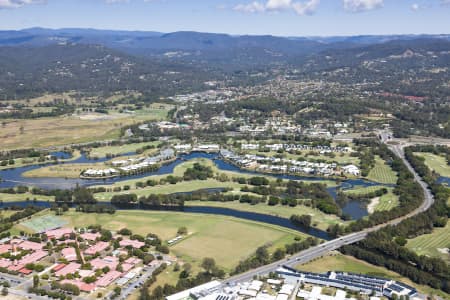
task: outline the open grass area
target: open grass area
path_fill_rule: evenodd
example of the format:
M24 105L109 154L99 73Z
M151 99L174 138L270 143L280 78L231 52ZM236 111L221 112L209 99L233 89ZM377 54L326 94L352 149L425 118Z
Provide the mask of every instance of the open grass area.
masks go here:
M143 142L145 143L140 143L126 144L118 146L108 146L96 148L93 148L90 153L91 158L92 157L103 158L107 156L108 154L113 155L119 155L128 153L133 152L146 146L153 145L156 147L159 143L160 142Z
M108 166L103 163L98 163L94 164L66 164L52 165L32 170L23 173L23 177L34 178L43 178L41 177L48 178L46 177L53 178L79 178L81 172L87 169L92 168L96 169L109 168Z
M15 168L33 165L46 164L54 162L53 160L47 160L43 162L39 162L39 158L16 158L18 159L14 159L14 165L0 166L0 170ZM72 161L78 159L81 155L80 151L76 150L74 151L73 152L72 157L68 159L61 159L57 161L63 162L67 162Z
M99 193L95 194L95 198L99 201L110 201L113 195L124 194L129 194L131 190L135 194L139 196L147 196L151 194L167 194L183 192L190 192L203 189L214 188L231 188L239 190L242 185L234 182L221 182L214 179L210 179L206 180L182 181L174 185L170 184L163 185L159 185L152 187L148 187L136 189L135 187L131 189L127 191L115 192L111 192Z
M290 218L292 214L297 214L301 215L306 214L312 216L312 222L318 229L326 230L329 225L340 224L346 223L336 216L334 215L328 215L316 209L301 205L294 207L284 206L280 205L274 206L270 206L264 203L253 205L245 203L241 203L237 201L229 202L201 201L189 201L184 204L188 206L202 206L223 207L242 211L246 211L259 213L272 215L286 218Z
M186 261L194 263L199 263L203 257L214 257L218 264L228 270L235 266L240 260L249 256L260 246L267 244L280 245L286 241L293 241L294 236L305 236L298 232L275 226L228 217L214 215L192 214L177 212L133 211L118 211L115 215L87 214L79 213L71 210L60 218L68 222L68 226L79 227L97 223L110 230L118 230L126 227L139 234L155 233L165 240L175 237L178 229L183 226L187 227L190 233L187 238L171 247L172 252Z
M306 264L296 266L298 269L311 272L321 273L331 271L340 271L357 273L388 278L391 278L416 287L419 291L428 295L439 295L445 299L449 299L450 295L438 290L433 289L427 286L414 284L411 280L400 275L383 267L376 266L350 256L346 256L336 252L333 252L333 254L322 257Z
M446 227L442 228L435 228L432 233L428 234L421 235L415 238L408 241L406 247L414 251L420 255L426 255L432 257L439 257L444 259L450 262L450 255L448 251L450 247L450 223L447 223Z
M450 166L448 165L445 157L440 155L436 155L431 153L420 152L416 152L415 155L422 157L425 159L425 164L431 169L438 173L442 176L446 177L450 177Z
M10 202L25 201L28 199L27 198L31 201L34 199L42 201L52 201L54 200L54 196L34 195L30 193L18 194L0 193L0 201L5 202Z
M143 112L134 114L114 113L105 115L95 113L83 114L68 116L62 116L47 118L20 120L13 119L9 120L5 120L6 124L0 133L0 140L2 140L2 150L21 148L42 147L80 143L118 138L120 133L120 128L137 122L148 120L159 120L164 119L168 111L164 109L158 109L152 110L150 107Z
M381 183L390 184L395 184L397 181L397 176L396 172L394 172L390 166L386 164L384 160L382 160L379 156L375 156L375 165L369 173L367 177L370 180Z
M399 205L399 201L398 196L393 193L392 190L393 189L388 189L389 191L388 193L380 197L378 205L375 207L375 211L386 211L390 210L395 207Z
M370 186L366 187L357 187L350 189L343 190L344 193L355 195L362 195L374 192L384 187L381 186Z

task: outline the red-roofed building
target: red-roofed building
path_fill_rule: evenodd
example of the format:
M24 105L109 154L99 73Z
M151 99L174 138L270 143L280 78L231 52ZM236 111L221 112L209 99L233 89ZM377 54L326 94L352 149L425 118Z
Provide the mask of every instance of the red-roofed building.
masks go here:
M47 251L39 250L37 251L32 253L25 256L16 263L19 264L24 265L32 263L36 263L48 255L48 253Z
M16 245L17 247L18 248L26 250L31 250L33 251L42 250L45 245L44 243L37 243L29 241L26 241L18 239L15 239L10 242L11 246Z
M90 262L94 270L98 269L102 269L105 267L109 267L110 270L114 270L116 269L118 264L119 264L119 259L116 257L108 256L104 258L97 258L91 261Z
M49 239L56 238L54 239L59 239L63 237L64 237L68 238L73 231L72 229L68 228L58 228L60 229L49 230L45 232L45 233Z
M101 277L101 278L97 280L96 285L102 287L106 287L108 286L116 280L122 275L122 273L117 271L111 271L109 272Z
M19 270L19 273L26 275L28 275L32 273L33 271L26 268L23 268Z
M6 253L9 252L12 248L13 247L9 244L4 244L0 245L0 254Z
M55 271L55 276L59 277L60 276L65 276L68 274L74 274L81 266L80 264L71 262L66 266L60 270L56 272Z
M68 265L64 264L60 263L62 264L59 264L52 269L55 273L56 272L66 267Z
M1 258L0 261L0 267L5 268L7 268L12 265L12 262L11 261L7 259Z
M100 233L92 233L86 232L88 233L84 233L79 236L84 240L94 241L101 236Z
M86 249L84 253L88 255L94 255L99 252L103 251L109 247L109 244L110 243L101 241L99 242L87 249Z
M76 286L83 292L89 293L95 290L96 289L96 285L94 284L88 284L81 281L75 280L65 280L61 281L61 284L67 284L65 283L71 284Z
M124 239L119 242L119 243L121 247L125 247L130 246L133 248L138 249L146 245L145 244L145 243L137 240L125 239Z
M62 249L61 254L66 260L70 262L75 261L77 260L77 256L75 248L71 248L73 247L69 248L66 248Z

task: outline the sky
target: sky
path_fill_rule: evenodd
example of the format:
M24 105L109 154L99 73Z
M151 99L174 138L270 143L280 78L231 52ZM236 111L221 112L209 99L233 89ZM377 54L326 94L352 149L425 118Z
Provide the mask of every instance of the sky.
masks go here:
M86 28L169 32L180 31L193 31L238 34L268 34L282 36L327 36L350 35L399 34L450 34L450 0L0 0L0 30L20 29L34 27L57 28Z

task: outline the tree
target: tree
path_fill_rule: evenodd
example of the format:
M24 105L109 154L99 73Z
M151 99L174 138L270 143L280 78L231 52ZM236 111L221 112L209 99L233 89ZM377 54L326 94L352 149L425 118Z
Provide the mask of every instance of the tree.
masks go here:
M2 292L1 291L2 296L6 296L10 293L9 292L7 287L3 287Z
M212 258L204 258L201 264L201 266L206 272L211 273L212 270L216 267L216 263L214 259Z
M188 232L187 227L183 227L185 226L181 227L180 227L177 232L178 235L186 235Z
M33 286L34 288L38 288L39 286L39 277L38 275L34 275L33 278Z

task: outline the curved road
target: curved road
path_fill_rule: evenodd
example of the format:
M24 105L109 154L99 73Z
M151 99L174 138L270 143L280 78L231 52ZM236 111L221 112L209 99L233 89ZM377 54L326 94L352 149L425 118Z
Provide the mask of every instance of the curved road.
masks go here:
M425 211L433 204L434 198L427 185L415 171L405 158L403 149L404 145L399 144L395 145L388 145L395 155L402 159L403 162L414 176L415 180L419 183L422 188L424 195L424 201L417 209L404 216L376 226L366 229L362 231L349 234L321 244L293 255L289 257L244 273L233 276L224 280L221 284L225 285L250 280L257 275L265 275L271 272L273 272L282 265L292 266L308 262L324 255L330 251L340 248L341 246L351 244L362 240L366 237L368 233L376 231L379 229L389 225L395 225L406 219Z

